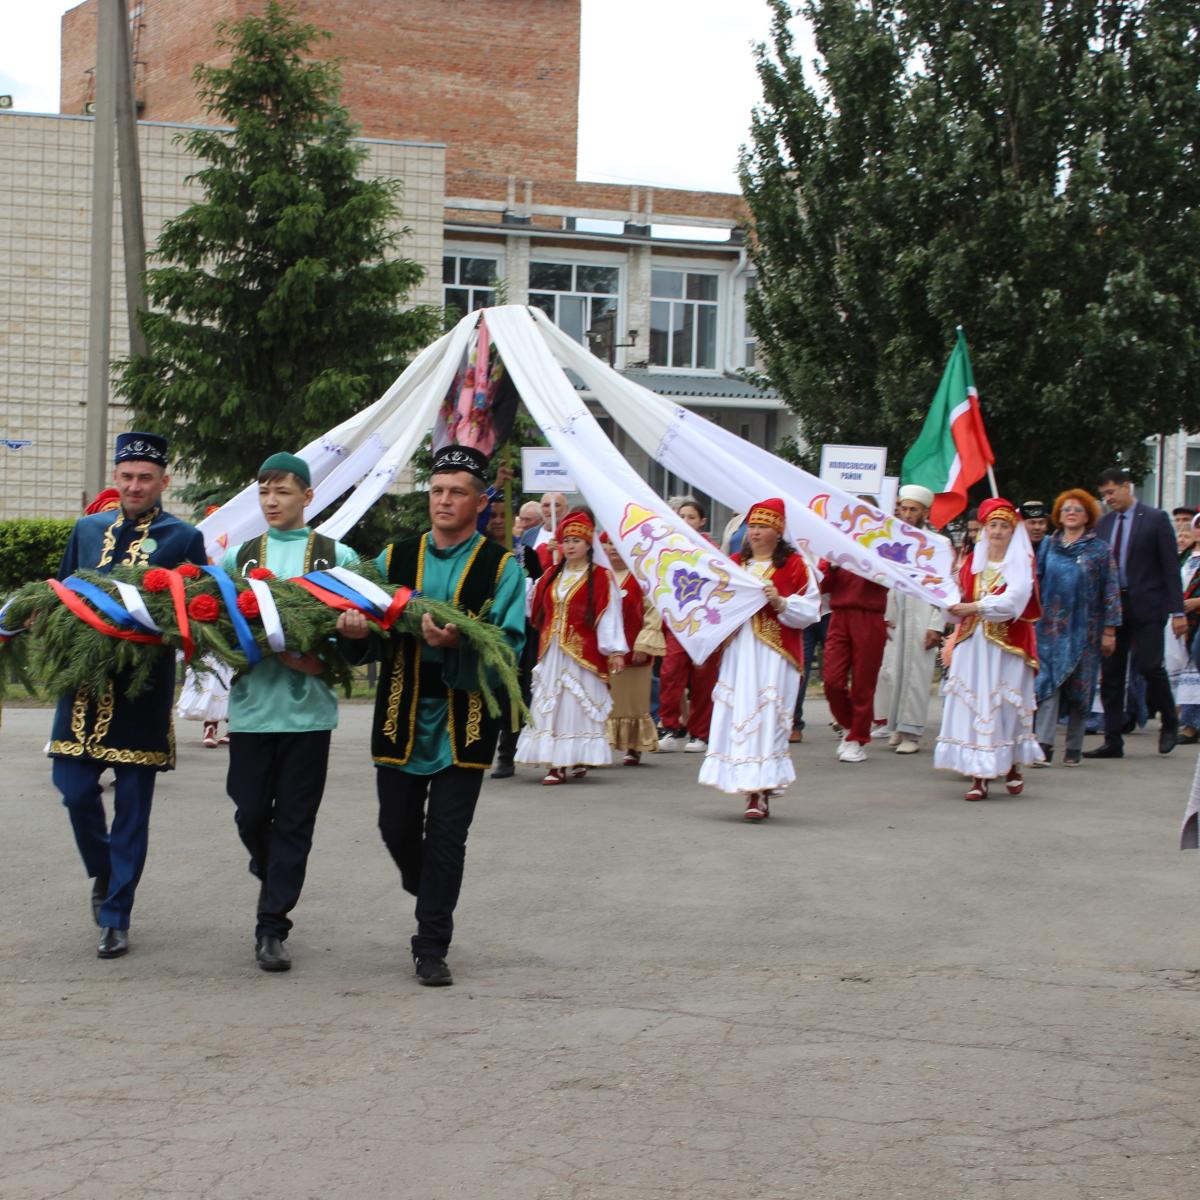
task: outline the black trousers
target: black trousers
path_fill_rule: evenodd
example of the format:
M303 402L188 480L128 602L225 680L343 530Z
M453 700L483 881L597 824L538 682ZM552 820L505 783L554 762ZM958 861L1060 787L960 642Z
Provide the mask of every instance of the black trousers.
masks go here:
M1178 719L1168 676L1164 664L1164 621L1138 623L1127 620L1116 628L1116 645L1113 653L1101 662L1101 696L1105 720L1105 742L1117 745L1123 744L1122 728L1126 720L1125 696L1128 658L1132 649L1134 666L1145 679L1147 705L1162 714L1163 728L1169 730L1178 728ZM1128 598L1123 591L1123 603Z
M257 912L256 936L273 935L286 939L293 924L288 915L298 902L304 882L315 823L326 780L331 730L296 733L230 733L227 793L236 805L235 818L240 838L250 854L249 871L262 881Z
M506 691L500 691L497 696L501 706L501 725L498 740L496 757L498 762L513 764L520 730L512 730L511 703ZM526 623L526 637L521 656L518 661L518 680L523 700L527 708L531 700L531 678L533 669L537 662L538 640L538 630Z
M411 775L399 769L380 766L377 770L380 834L401 874L403 888L416 897L417 932L412 939L413 958L446 956L453 935L453 914L459 898L464 871L466 842L484 776L481 770L451 766L431 776Z

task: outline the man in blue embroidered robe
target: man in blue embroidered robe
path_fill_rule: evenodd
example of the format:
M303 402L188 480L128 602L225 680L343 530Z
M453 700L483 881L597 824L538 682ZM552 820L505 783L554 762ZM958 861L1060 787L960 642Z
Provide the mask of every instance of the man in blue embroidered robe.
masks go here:
M364 616L348 611L337 622L343 641L348 659L382 658L372 734L372 755L376 765L380 834L400 871L403 887L416 897L417 934L411 939L417 978L425 986L446 986L453 982L446 960L465 863L465 845L485 771L491 766L500 724L486 715L479 689L480 663L451 623L440 629L426 613L420 638L405 635L386 644L369 634ZM502 628L515 655L520 655L525 633L525 576L510 552L479 534L475 522L487 503L487 458L472 448L448 445L434 456L430 484L430 532L389 546L378 556L377 565L392 586L406 585L431 598L451 601L473 616L486 612L485 620Z
M157 772L173 769L175 760L172 720L175 678L174 655L162 651L149 688L132 698L125 694L125 681L119 675L59 698L49 748L54 786L61 792L88 877L93 878L92 913L101 930L98 957L115 958L127 952L131 908L147 854L150 812ZM194 527L161 510L161 496L169 481L166 439L149 433L126 433L117 437L113 481L121 502L117 509L88 515L75 522L58 574L62 581L81 568L107 573L118 565L176 567L185 562L207 563L203 537ZM100 775L110 766L115 774L114 811L110 829L101 799Z

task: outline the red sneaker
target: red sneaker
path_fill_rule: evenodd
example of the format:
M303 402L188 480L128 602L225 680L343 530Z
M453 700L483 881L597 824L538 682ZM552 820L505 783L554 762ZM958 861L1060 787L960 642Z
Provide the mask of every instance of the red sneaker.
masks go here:
M757 822L766 819L769 815L768 793L750 793L744 815L746 820Z

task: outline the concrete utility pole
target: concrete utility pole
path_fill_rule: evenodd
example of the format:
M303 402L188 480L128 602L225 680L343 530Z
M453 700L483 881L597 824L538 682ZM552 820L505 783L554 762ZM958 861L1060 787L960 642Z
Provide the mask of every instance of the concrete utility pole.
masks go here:
M145 245L137 140L134 74L129 21L124 0L97 0L97 45L95 69L93 190L84 465L84 503L105 487L111 473L108 427L109 381L111 344L112 253L115 151L119 139L120 185L128 321L132 353L145 353L146 345L136 323L136 313L145 307L144 279Z
M116 98L119 186L121 205L127 316L132 355L145 355L148 349L145 338L138 325L138 313L146 308L144 271L146 254L137 130L136 88L131 29L128 18L117 21L118 80Z

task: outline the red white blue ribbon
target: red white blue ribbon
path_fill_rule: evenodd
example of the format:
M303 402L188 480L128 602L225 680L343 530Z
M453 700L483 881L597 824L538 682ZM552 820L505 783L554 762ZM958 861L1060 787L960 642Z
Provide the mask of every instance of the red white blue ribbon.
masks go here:
M262 660L262 654L246 619L237 605L237 587L227 572L219 566L205 565L200 568L215 580L230 617L231 623L240 648L251 668Z

